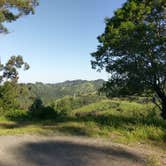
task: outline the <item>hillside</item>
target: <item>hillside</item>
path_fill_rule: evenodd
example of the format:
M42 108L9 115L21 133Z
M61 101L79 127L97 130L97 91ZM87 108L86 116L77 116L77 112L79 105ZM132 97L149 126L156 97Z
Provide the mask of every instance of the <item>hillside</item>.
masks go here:
M66 81L61 83L49 84L45 84L40 82L34 83L36 84L31 83L25 84L19 84L20 89L23 91L22 95L19 96L19 100L22 105L26 108L27 105L30 105L34 99L34 98L38 97L41 98L44 104L47 104L57 99L62 98L66 96L76 96L93 95L97 94L98 89L103 85L104 81L105 80L100 79L98 80L92 81L82 80Z

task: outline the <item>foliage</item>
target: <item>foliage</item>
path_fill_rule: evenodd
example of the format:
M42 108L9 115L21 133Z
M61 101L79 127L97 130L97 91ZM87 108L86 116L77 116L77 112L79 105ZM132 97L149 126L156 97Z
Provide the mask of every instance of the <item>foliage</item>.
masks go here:
M33 104L34 100L37 96L34 96L31 92L29 88L28 90L28 87L23 84L17 84L19 95L18 94L17 100L19 104L19 107L18 108L22 110L28 110L29 107Z
M44 106L43 105L42 100L40 98L36 98L34 101L34 102L29 109L29 111L34 112L38 112L42 110Z
M0 86L0 107L1 107L5 110L12 108L14 109L29 110L29 106L30 108L34 102L34 101L39 95L42 101L43 101L43 105L50 105L52 104L56 105L56 100L59 100L59 98L63 97L67 99L68 101L68 97L65 97L67 93L67 95L71 95L71 99L72 98L76 99L74 100L75 106L71 108L76 108L76 105L78 105L77 108L82 105L87 104L98 101L105 98L105 97L97 95L97 89L99 89L102 85L103 80L99 81L98 80L94 81L78 81L80 82L74 81L69 82L54 84L45 84L41 83L31 84L17 84L14 81L5 83ZM80 90L78 89L82 89L80 93L76 93ZM9 104L10 102L12 103L16 103L15 105ZM6 99L6 101L3 100L4 96ZM56 110L60 110L58 107L58 109L55 107ZM89 91L89 86L91 86L91 88ZM3 102L4 104L6 106L3 106Z
M7 33L8 31L8 30L4 25L4 23L9 22L15 21L19 18L24 15L27 15L31 13L33 14L34 12L34 7L38 5L38 0L0 0L0 33Z
M18 94L17 85L13 82L5 82L3 86L2 84L0 87L0 105L1 109L6 110L14 109L18 108L18 103L17 98Z
M21 122L28 121L32 120L32 116L26 111L22 110L12 109L9 111L5 112L4 116L8 119L10 120L17 121Z
M40 98L36 98L34 101L34 102L29 109L30 113L31 114L33 118L43 119L52 118L56 118L57 114L57 112L55 112L54 108L50 107L52 106L47 106L47 107L43 105L43 103L41 99Z
M106 90L108 95L129 95L138 94L150 90L156 93L159 99L159 103L161 104L162 108L162 117L166 119L166 94L165 90L166 80L166 16L166 5L165 0L157 0L159 1L148 0L142 1L144 0L128 0L121 8L116 10L113 17L106 19L106 26L105 31L102 35L98 37L100 44L96 52L92 53L92 57L95 59L92 62L92 67L96 69L97 68L100 70L105 68L107 72L111 74L111 78L105 85L104 90Z
M69 112L73 110L89 104L97 102L103 99L106 99L102 96L90 95L85 95L87 96L83 96L75 97L67 96L63 98L59 99L52 103L52 104L55 109L56 110L62 113L66 114L71 113Z
M20 84L19 85L15 82L14 81L10 82L8 81L0 85L0 106L1 112L8 111L15 109L21 109L26 110L32 103L34 98L32 98L30 103L27 102L29 101L25 99L30 98L30 95L28 89Z
M18 55L19 56L13 56L8 60L6 64L2 64L0 60L0 106L1 112L3 112L2 110L7 110L14 109L18 108L18 105L17 100L19 95L18 95L20 91L16 88L18 88L15 83L16 83L19 77L18 76L18 69L23 67L25 71L26 70L29 69L29 65L23 60L22 56ZM31 13L33 14L34 12L34 7L38 5L38 1L36 0L0 0L0 34L3 33L7 33L8 29L4 26L4 23L9 22L15 21L19 18L24 15L27 15Z
M34 6L35 8L38 4L38 0L0 0L0 34L3 33L7 33L8 31L8 30L4 25L4 23L9 23L13 21L15 21L19 18L24 15L27 15L31 13L33 14L34 12ZM29 65L23 60L22 56L18 55L19 56L12 56L5 65L0 62L0 82L11 80L16 82L18 79L18 73L17 68L25 67L24 68L25 70L29 69Z
M72 97L65 97L63 98L58 100L54 103L53 104L54 108L65 115L67 114L67 112L71 111L73 109L74 105L74 98Z
M22 57L23 56L18 55L20 56L12 56L5 65L4 65L0 63L0 71L2 74L0 76L0 83L4 81L4 80L6 81L10 81L10 80L14 82L18 82L17 81L19 77L18 78L18 73L17 69L20 68L22 68L23 66L24 70L28 70L29 69L29 65L25 62L24 61Z
M97 97L92 97L92 101L94 98L98 98L98 89L101 88L104 82L104 80L87 81L81 80L76 80L74 81L68 81L60 83L52 84L48 84L38 83L38 82L34 84L31 83L27 84L19 84L18 86L21 91L23 90L24 93L20 94L19 98L19 102L21 109L25 109L27 110L29 106L31 106L33 101L36 97L40 96L40 97L45 105L49 105L59 98L62 98L66 96L81 97L85 99L83 100L91 100L90 97L91 95Z

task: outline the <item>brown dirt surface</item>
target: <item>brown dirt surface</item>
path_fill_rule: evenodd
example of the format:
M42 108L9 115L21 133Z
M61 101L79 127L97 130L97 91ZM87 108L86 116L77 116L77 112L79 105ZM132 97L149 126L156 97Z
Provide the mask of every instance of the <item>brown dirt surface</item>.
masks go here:
M142 166L146 165L145 162L145 155L142 151L136 150L132 147L129 147L113 143L109 141L105 141L101 139L97 139L77 137L53 136L28 135L21 135L19 136L0 136L0 166Z

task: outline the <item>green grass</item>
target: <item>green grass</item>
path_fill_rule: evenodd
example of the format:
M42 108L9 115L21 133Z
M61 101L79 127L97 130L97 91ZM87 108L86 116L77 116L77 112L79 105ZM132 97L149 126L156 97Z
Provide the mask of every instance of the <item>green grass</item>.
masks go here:
M145 143L152 144L157 146L161 146L166 145L166 121L162 120L159 116L160 112L158 110L154 110L152 104L139 104L135 102L124 101L116 100L104 100L99 102L85 106L75 110L70 111L67 116L58 116L57 118L45 119L36 119L31 116L26 112L17 110L12 112L7 113L6 116L0 116L0 135L4 135L23 134L27 133L30 134L36 133L49 135L50 134L75 135L79 136L98 137L102 137L110 139L115 142L127 143L126 144L139 142L140 143ZM76 116L77 112L83 114L79 117ZM88 114L95 111L94 115Z

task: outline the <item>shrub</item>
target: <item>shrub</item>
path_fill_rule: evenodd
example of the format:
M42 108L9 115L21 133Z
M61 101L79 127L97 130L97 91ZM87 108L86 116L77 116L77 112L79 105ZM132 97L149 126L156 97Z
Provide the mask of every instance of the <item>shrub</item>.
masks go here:
M10 120L17 121L21 121L30 120L31 118L30 114L26 111L22 110L10 110L5 113L5 117Z
M29 109L30 113L34 119L35 118L41 119L56 118L57 116L57 112L55 111L53 107L49 106L45 107L47 106L44 106L42 100L40 98L36 98L34 102L30 108Z
M41 112L44 107L41 99L40 98L36 98L33 103L29 109L30 112L36 113Z

